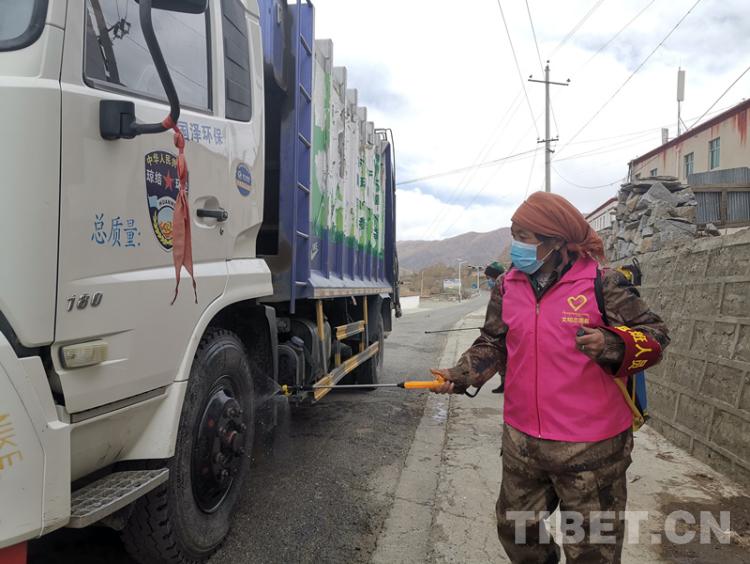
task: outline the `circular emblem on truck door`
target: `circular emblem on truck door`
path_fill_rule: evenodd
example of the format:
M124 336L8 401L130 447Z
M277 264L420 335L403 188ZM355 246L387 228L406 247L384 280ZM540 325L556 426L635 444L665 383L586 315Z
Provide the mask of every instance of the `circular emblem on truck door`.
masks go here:
M145 180L149 215L152 228L159 244L166 251L171 251L173 244L173 218L176 198L179 190L179 179L177 169L177 156L165 151L152 151L145 156Z
M235 177L237 189L242 196L246 197L250 195L252 186L252 176L249 168L246 164L242 163L237 166Z

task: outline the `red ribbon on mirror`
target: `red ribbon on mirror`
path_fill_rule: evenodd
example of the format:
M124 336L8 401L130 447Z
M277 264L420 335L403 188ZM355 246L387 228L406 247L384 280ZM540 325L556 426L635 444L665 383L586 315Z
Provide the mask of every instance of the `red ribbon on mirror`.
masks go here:
M173 219L173 259L175 270L176 283L175 292L171 305L175 304L178 294L182 266L186 269L191 278L194 291L195 301L197 305L197 289L193 266L190 211L187 195L187 187L188 171L184 152L185 146L184 135L169 115L161 124L166 128L174 131L174 143L178 151L177 169L179 180L179 189L175 204Z

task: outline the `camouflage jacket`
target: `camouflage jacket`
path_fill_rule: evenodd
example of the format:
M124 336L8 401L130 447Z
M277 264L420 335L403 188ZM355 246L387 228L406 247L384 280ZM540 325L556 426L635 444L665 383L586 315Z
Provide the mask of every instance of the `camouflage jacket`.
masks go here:
M504 374L506 366L507 352L505 345L505 338L508 328L502 319L502 298L499 284L493 288L487 309L485 321L479 336L468 350L464 352L456 366L447 370L448 378L455 383L458 391L465 389L469 386L480 387L496 373ZM631 328L645 332L660 343L663 351L670 342L666 325L658 315L651 311L634 286L620 273L615 270L606 269L602 271L602 291L606 314L610 325L625 325ZM622 361L625 350L623 341L616 335L608 331L603 331L606 346L596 361L610 372L615 374ZM549 283L543 288L534 288L538 296L551 287L561 275L559 271L554 273Z

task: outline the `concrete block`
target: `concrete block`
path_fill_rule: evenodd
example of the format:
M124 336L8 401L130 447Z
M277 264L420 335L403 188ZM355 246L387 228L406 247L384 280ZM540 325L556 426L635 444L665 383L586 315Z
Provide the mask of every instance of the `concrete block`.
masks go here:
M740 333L738 342L734 357L734 359L750 363L750 325L740 325Z
M681 322L685 320L690 315L686 315L684 304L687 288L683 286L678 287L674 286L675 280L681 281L681 271L677 271L676 273L663 283L664 297L664 307L667 313L671 314L673 313L677 315Z
M697 393L700 387L700 383L704 368L704 361L685 357L676 357L674 367L670 373L666 375L667 380L689 389Z
M692 436L684 432L663 421L655 419L650 419L648 424L671 442L689 453L692 440Z
M684 301L680 307L681 311L689 312L693 315L706 316L712 316L716 314L719 305L720 293L720 285L716 283L708 284L693 284L687 287L685 291ZM695 279L695 275L688 271L681 272L681 278L684 272L684 276L689 279Z
M691 453L694 457L715 469L728 475L732 474L734 464L730 459L714 449L696 440L693 445L693 448Z
M742 388L741 395L739 403L739 408L749 413L750 415L750 375L746 375L745 383Z
M665 353L660 363L647 371L647 378L655 382L668 381L672 381L672 376L675 366L675 355L670 353L668 349Z
M670 320L667 325L671 342L670 346L667 350L667 355L671 349L673 351L690 351L693 323L688 320L681 319L676 323L673 322L672 310L658 312L666 321L667 317Z
M741 485L746 487L750 486L750 469L746 468L736 463L735 464L731 475L733 479Z
M691 349L695 353L702 354L709 354L729 359L737 328L736 325L720 322L715 323L700 321L696 321L693 336Z
M725 287L723 300L721 306L721 314L736 317L750 317L750 282L736 282L734 283L727 283Z
M714 277L718 277L744 275L750 274L750 244L742 244L740 245L725 246L711 251L711 256L709 264L709 276Z
M681 394L679 400L676 421L691 430L704 437L708 437L711 419L712 407L685 394Z
M699 252L693 252L689 255L689 259L682 262L680 270L681 279L686 280L685 276L689 276L689 280L701 280L710 258L710 253L707 251L701 251Z
M750 441L747 439L750 435L750 422L747 421L727 412L717 410L711 429L711 442L726 449L745 461L750 461Z
M734 406L740 393L740 388L744 378L744 373L736 369L712 363L708 363L706 370L706 375L700 390L701 394L724 402L732 406Z
M678 397L678 393L665 386L656 383L647 379L648 401L649 412L659 415L663 419L670 421L674 421L674 415Z

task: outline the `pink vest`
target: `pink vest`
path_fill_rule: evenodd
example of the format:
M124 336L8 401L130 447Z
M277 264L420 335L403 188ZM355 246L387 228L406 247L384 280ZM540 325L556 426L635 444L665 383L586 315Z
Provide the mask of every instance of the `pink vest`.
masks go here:
M527 276L516 269L511 269L503 279L502 317L508 328L506 339L507 353L504 404L504 422L518 430L534 437L566 442L595 442L615 436L631 426L632 415L612 376L576 348L575 335L580 326L598 327L603 325L594 290L597 265L592 259L579 258L563 277L550 288L538 303Z

